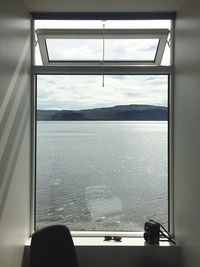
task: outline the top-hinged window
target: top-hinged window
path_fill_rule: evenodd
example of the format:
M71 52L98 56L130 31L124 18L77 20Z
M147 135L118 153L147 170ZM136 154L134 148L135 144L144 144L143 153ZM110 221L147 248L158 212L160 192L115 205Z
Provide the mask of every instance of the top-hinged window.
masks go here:
M157 66L161 64L161 62L169 33L169 29L37 29L36 32L39 44L43 65L69 65L73 64L99 65L103 64L108 65L153 65Z

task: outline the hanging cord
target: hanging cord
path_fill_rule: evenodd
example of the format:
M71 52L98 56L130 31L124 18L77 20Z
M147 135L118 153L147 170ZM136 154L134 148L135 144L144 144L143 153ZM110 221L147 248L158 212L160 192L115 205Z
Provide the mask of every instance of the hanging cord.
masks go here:
M169 39L168 41L167 39L167 44L170 49L171 45L171 39Z
M104 71L104 67L105 55L105 23L103 23L103 41L102 46L103 44L103 48L102 53L103 51L102 56L102 87L104 87L105 83Z
M165 231L160 230L160 237L164 237L170 242L176 245L176 242L175 241L170 234L164 227L165 226L163 226L159 223L157 221L151 220L149 220L155 223L159 224L160 228L161 228Z
M36 47L39 42L38 41L36 31L34 31L34 47Z
M168 39L167 40L167 44L170 49L171 47L171 34L170 32Z

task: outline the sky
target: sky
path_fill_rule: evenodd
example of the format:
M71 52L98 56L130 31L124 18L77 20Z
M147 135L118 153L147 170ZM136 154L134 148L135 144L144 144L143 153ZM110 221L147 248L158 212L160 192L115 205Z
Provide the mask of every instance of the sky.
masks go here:
M42 109L51 110L55 109L76 110L103 107L110 107L118 105L137 104L147 104L152 105L167 106L168 84L168 79L167 75L105 75L103 87L103 75L38 75L37 82L37 108ZM55 42L49 42L49 54L52 58L61 59L65 58L70 59L70 57L77 59L101 59L102 55L102 43L97 40L91 40L89 45L80 40L79 43L75 40L65 40L51 40ZM131 54L132 59L151 59L154 57L157 44L154 40L148 40L142 43L137 40L111 40L111 42L107 42L105 48L105 58L110 59L114 58L123 59L129 59ZM104 22L107 28L169 28L169 21L162 21L162 24L157 21L140 21L130 22L106 21L108 22L97 21L92 23L87 21L82 22L64 21L36 21L35 28L81 28L101 28ZM38 47L36 47L36 65L42 64ZM165 55L164 64L169 58L169 50ZM92 41L96 41L95 45Z
M103 50L102 39L80 39L76 40L66 39L48 39L47 44L50 60L103 60ZM158 43L158 39L153 40L151 39L140 40L132 39L134 40L127 39L121 40L123 39L106 39L104 45L105 55L104 60L115 60L116 58L119 60L149 60L153 61L155 56Z
M110 107L118 105L139 104L147 104L152 105L167 106L168 84L168 75L104 75L104 88L103 85L103 79L102 75L39 75L37 81L38 81L37 92L37 108L40 109L52 110L56 109L61 110L63 109L68 110L74 110L87 109L101 107Z

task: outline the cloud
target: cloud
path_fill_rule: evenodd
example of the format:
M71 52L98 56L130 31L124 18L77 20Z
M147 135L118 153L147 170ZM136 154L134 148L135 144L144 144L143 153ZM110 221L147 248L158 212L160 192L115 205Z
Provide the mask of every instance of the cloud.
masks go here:
M99 107L107 107L117 105L136 104L167 105L168 87L168 79L167 75L105 75L105 86L102 87L102 75L38 75L38 84L37 95L38 109L72 109L76 110Z
M103 43L102 39L55 39L47 39L47 47L50 60L103 60ZM154 60L158 44L158 39L140 39L105 39L105 47L104 45L105 53L105 60Z

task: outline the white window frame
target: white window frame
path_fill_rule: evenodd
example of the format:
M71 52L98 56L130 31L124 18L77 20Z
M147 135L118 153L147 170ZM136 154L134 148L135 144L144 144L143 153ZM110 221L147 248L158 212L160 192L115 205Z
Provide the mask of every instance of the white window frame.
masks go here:
M102 61L96 60L92 61L88 61L80 60L81 61L74 60L74 63L71 59L70 61L64 60L49 60L48 50L47 46L46 39L98 39L102 40L102 38L107 39L159 39L155 56L154 60L134 60L126 61L128 60L113 61L104 61L104 65L112 66L120 64L121 65L135 65L133 66L141 65L150 66L148 65L156 66L160 66L164 52L165 47L169 33L169 29L103 29L105 30L99 29L37 29L36 32L40 49L42 61L44 66L61 66L82 65L97 66L102 64Z
M32 157L32 179L31 186L32 190L31 199L31 216L30 235L35 231L35 197L36 163L36 117L35 112L37 100L36 98L37 84L37 75L51 75L55 74L66 75L80 74L85 75L102 74L107 75L118 74L137 75L141 74L148 75L168 75L169 79L168 85L169 89L169 94L168 98L169 106L168 137L169 144L168 145L168 170L168 220L169 230L172 235L174 231L173 211L174 213L173 198L173 122L173 101L174 67L174 34L175 24L173 20L172 20L170 32L170 44L171 42L170 51L171 53L170 66L160 66L161 61L163 54L165 45L167 41L167 36L164 40L161 36L163 44L160 52L159 64L149 64L145 65L141 64L129 65L127 64L105 65L102 71L102 66L85 64L52 64L47 61L43 61L44 66L34 65L35 38L34 33L34 20L32 24L32 60L33 64L32 71L32 93ZM71 232L75 236L104 236L107 232L90 231L78 232ZM55 33L55 29L45 29L38 31L38 41L40 47L41 43L44 46L46 36L44 32L50 31ZM121 236L136 237L143 237L143 232L120 232ZM42 48L44 53L46 48ZM160 31L160 29L156 29L156 31ZM168 34L169 34L169 30L167 30ZM108 234L111 234L110 230ZM115 231L114 234L118 234ZM101 37L102 39L102 32Z

